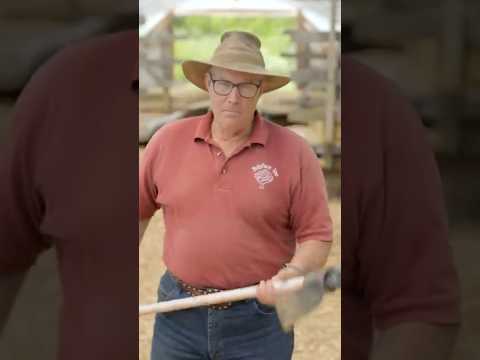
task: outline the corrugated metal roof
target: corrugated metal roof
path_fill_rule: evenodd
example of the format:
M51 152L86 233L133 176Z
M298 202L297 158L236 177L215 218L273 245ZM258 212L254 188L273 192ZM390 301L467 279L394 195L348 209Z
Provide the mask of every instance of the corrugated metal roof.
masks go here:
M273 11L286 12L294 14L298 8L288 0L264 0L260 1L256 0L224 0L220 1L216 0L187 0L176 6L175 13L180 15L185 13L210 11L227 11L231 12L240 11L255 11L262 12Z

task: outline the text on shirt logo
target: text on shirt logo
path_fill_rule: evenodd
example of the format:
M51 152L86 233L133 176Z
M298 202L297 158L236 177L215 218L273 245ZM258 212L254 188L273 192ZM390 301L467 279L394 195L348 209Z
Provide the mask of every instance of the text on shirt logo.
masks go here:
M261 163L256 165L251 168L254 173L254 176L258 184L260 189L264 189L266 184L271 183L274 179L274 178L279 176L277 169L271 166L264 163Z

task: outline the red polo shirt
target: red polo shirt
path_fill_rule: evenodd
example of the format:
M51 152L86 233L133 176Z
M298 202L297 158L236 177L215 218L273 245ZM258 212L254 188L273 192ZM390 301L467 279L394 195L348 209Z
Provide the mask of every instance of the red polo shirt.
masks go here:
M415 322L438 324L455 324L460 320L459 303L459 285L449 244L447 218L443 202L441 183L433 154L430 148L420 119L410 104L393 84L367 67L346 56L342 58L342 296L342 359L368 360L370 356L374 328L385 329L402 323Z
M210 286L227 289L248 285L275 275L279 268L294 255L296 244L307 240L332 241L332 222L329 214L325 181L319 162L311 148L303 139L287 129L267 121L256 114L253 130L247 143L228 159L212 141L209 131L213 116L210 112L205 115L182 120L161 128L154 136L147 146L140 165L139 212L140 219L149 218L158 208L163 207L166 230L164 244L164 261L171 271L186 282L199 286Z
M138 243L137 216L138 122L138 93L133 87L138 79L138 34L135 30L97 37L69 46L57 54L36 72L22 93L12 115L13 128L8 145L0 153L0 276L27 270L42 250L49 247L56 248L62 293L62 301L58 360L110 359L129 360L138 357ZM47 358L41 348L36 358ZM32 319L31 324L38 324L38 319Z

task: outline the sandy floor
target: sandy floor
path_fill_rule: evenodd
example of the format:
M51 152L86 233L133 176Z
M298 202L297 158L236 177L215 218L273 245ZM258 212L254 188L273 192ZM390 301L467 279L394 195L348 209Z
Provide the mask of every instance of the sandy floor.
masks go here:
M326 297L320 306L312 313L298 322L296 329L296 340L294 356L294 360L311 360L315 359L330 360L340 359L340 331L341 327L340 308L340 291ZM140 249L139 258L140 269L139 274L139 300L141 304L155 302L159 279L165 268L162 261L162 247L164 230L161 212L158 212L152 220L146 232ZM139 360L147 360L149 356L154 316L146 316L139 319ZM335 225L334 246L328 264L335 265L340 263L340 199L331 199L330 206Z

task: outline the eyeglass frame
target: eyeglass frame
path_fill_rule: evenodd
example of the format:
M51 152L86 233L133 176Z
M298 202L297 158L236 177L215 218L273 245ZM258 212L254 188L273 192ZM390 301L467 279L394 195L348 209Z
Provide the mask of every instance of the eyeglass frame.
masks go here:
M257 95L262 83L261 79L258 84L250 82L234 83L228 80L220 79L213 79L211 72L208 72L209 78L210 78L210 82L213 86L213 91L219 96L229 96L235 87L238 88L238 94L243 98L247 99L251 99L255 97ZM222 81L231 84L231 88L229 92L227 94L223 95L218 93L215 89L215 83L219 81ZM247 84L256 86L257 89L254 95L250 97L243 96L241 93L240 88L239 86L243 84Z

